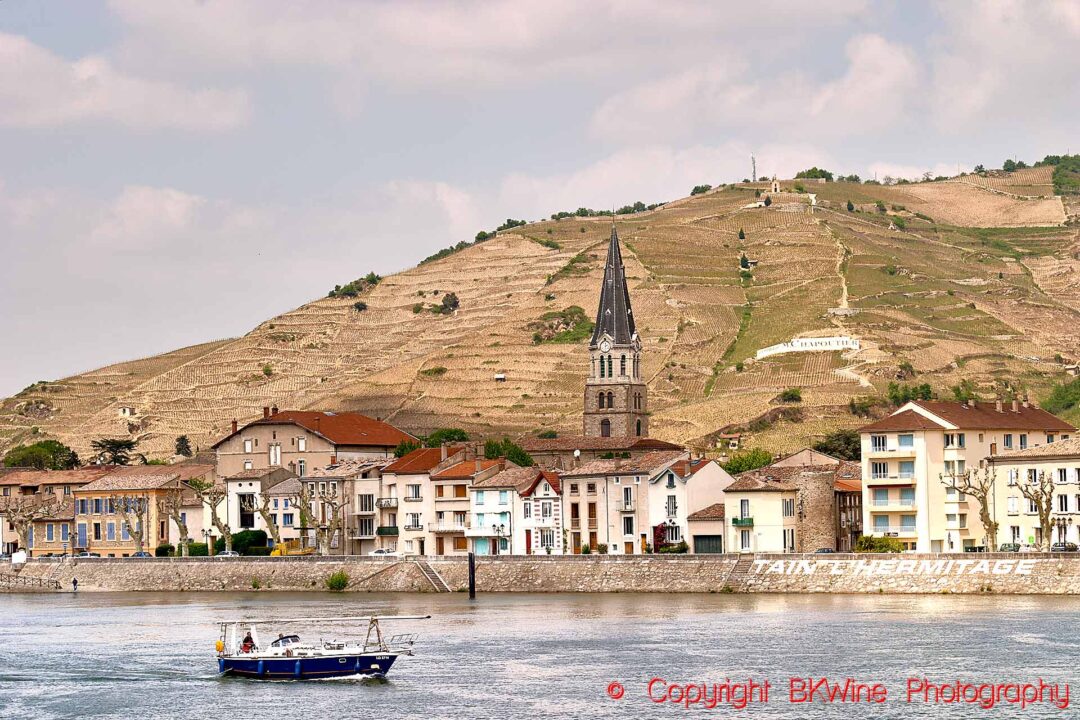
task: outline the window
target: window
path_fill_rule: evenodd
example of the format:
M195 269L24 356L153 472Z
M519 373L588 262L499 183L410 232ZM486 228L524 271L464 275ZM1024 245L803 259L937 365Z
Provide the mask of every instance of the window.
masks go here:
M1068 513L1069 504L1067 495L1057 495L1058 504L1058 512L1064 513Z
M358 534L361 536L372 536L375 534L374 527L374 518L368 517L363 517L359 519L358 526Z
M873 524L875 532L888 532L889 528L889 517L886 515L873 515Z
M532 505L530 502L526 502L523 506L523 515L524 519L531 519L531 514Z
M456 551L467 551L468 548L467 543L467 538L463 536L457 536L453 538L453 549Z
M94 504L94 514L102 514L103 510L103 500L99 498L95 498L93 502Z
M633 499L633 486L625 486L622 488L623 492L623 507L628 510L633 508L634 504Z
M946 433L944 437L944 448L965 448L965 433Z
M300 478L306 476L306 460L302 459L298 459L297 466L298 470L297 473Z
M607 392L607 407L610 409L614 408L614 394L611 392Z
M550 529L541 529L540 534L540 543L541 547L554 547L554 531Z
M914 488L906 487L908 488L900 488L900 503L903 505L915 505L915 492Z
M873 491L873 504L876 506L884 506L889 504L889 492L887 488L875 488Z
M460 484L462 485L454 485L454 498L467 498L467 489L468 491L467 485Z
M871 450L874 452L882 452L886 450L887 444L887 436L883 435L871 435Z
M623 534L626 536L632 536L635 534L634 525L634 518L631 514L627 516L623 517Z
M595 495L597 491L597 487L595 483L587 483L586 490L589 495Z
M1020 449L1026 449L1028 446L1028 438L1027 434L1020 434L1019 439Z
M666 538L668 543L678 543L682 541L681 530L680 526L676 525L667 526Z
M93 523L93 539L99 542L102 538L102 532L101 523Z
M503 506L509 504L509 491L505 490L499 490L499 505Z
M605 366L604 356L600 356L600 362L599 366L600 372L600 378L605 378L606 369Z
M46 525L46 540L51 543L54 539L54 524L50 523Z
M1037 513L1038 511L1036 504L1033 500L1028 499L1027 508L1027 512L1033 514Z
M600 425L601 437L611 437L611 425L609 420L605 418L601 421Z
M115 541L115 524L112 522L108 522L106 529L106 537L108 541Z
M1010 531L1011 541L1014 543L1019 543L1021 538L1020 533L1020 527L1015 525L1010 527Z
M65 543L69 541L69 532L70 532L68 524L62 524L60 527L60 537L61 541Z
M668 495L666 501L666 511L667 517L671 518L676 516L677 506L676 495Z
M914 530L916 526L916 515L901 515L901 528L904 530ZM966 516L961 516L966 518Z
M1028 479L1028 484L1035 485L1038 481L1038 474L1037 470L1033 469L1028 469L1027 473Z
M899 434L898 437L898 446L901 448L913 448L914 444L914 438L913 434Z
M749 499L740 499L740 518L750 518L750 510Z
M282 525L285 527L292 527L294 523L294 515L291 513L282 513Z
M899 464L899 470L898 477L905 479L909 479L914 478L915 472L915 465L914 461L901 461Z
M422 498L421 493L421 484L410 484L406 486L408 500L419 500ZM477 494L482 498L483 493L481 492Z
M373 512L375 508L375 496L372 494L358 494L358 507L360 512ZM276 500L275 502L275 508L276 506Z
M783 542L785 551L790 552L794 552L795 548L795 532L794 528L783 529Z
M784 517L793 517L795 514L795 499L782 499L782 511Z
M967 527L967 513L959 513L959 527L962 529ZM914 516L910 516L912 519L911 525L914 527Z
M1057 471L1057 482L1063 484L1068 482L1067 473L1067 469L1063 468L1059 468Z
M614 377L613 370L613 357L609 355L607 358L607 371L609 377Z
M485 493L482 489L475 492L475 500L476 504L481 505L485 504Z
M297 448L299 452L306 452L306 436L297 438Z
M1051 445L1054 441L1054 435L1052 434L1047 434L1046 437L1046 443Z
M675 489L675 478L674 473L668 472L666 486L669 489Z
M871 462L871 479L883 479L888 477L888 462Z
M250 493L238 494L239 510L239 524L242 529L250 529L254 527L255 508L256 504L255 495Z
M1015 486L1017 483L1017 479L1018 471L1015 469L1010 469L1008 472L1008 486Z
M248 453L253 452L253 447L251 439L243 439L243 452Z
M1013 448L1013 435L1010 433L1006 433L1003 438L1003 444L1004 448L1009 449Z
M606 397L604 393L600 392L598 395L598 409L605 409L605 399Z
M740 550L751 550L751 534L749 530L744 529L740 531Z
M541 516L544 518L548 518L552 517L552 503L546 501L541 504Z
M406 529L415 530L421 529L421 513L407 513Z
M243 468L246 470L250 470L253 469L253 462L250 460L245 460L243 464Z
M573 495L577 495L579 491L578 490L578 484L574 483L570 485L570 494Z
M274 443L269 446L268 454L269 458L269 466L280 466L281 462L281 451L280 444Z
M627 359L625 355L621 355L620 360L620 375L625 376L626 374L626 365L627 365L626 361Z

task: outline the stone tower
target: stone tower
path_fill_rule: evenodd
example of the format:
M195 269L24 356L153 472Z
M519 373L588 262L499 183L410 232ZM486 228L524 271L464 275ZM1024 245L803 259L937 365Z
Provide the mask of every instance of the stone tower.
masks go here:
M641 344L635 325L616 228L613 222L598 310L593 334L589 344L590 368L584 395L584 435L590 437L644 437L648 435L647 389L642 377Z

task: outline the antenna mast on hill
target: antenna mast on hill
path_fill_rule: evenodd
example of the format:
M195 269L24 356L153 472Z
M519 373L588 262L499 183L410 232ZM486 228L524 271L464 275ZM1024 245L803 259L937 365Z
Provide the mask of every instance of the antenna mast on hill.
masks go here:
M751 157L752 165L752 182L756 183L757 180L756 175L756 158L752 153Z

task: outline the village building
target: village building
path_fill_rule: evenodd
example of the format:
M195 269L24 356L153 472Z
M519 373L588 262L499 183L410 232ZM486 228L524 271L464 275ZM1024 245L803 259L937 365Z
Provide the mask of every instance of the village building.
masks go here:
M232 476L244 470L283 467L302 477L313 468L335 464L341 460L393 459L395 450L401 442L417 442L417 438L377 419L353 412L296 411L279 411L275 408L264 407L262 418L241 427L234 420L231 433L213 445L217 455L218 472L223 476Z
M979 518L979 506L972 497L947 486L944 477L963 477L965 471L977 468L982 461L1010 451L1045 445L1069 438L1076 428L1053 415L1026 402L954 402L917 400L904 404L891 415L862 427L863 533L896 538L906 549L921 552L957 552L986 546L994 541L987 537Z
M475 530L488 530L495 540L490 547L496 548L504 530L498 523L492 522L490 528L470 522L475 497L471 492L471 488L498 474L507 467L506 459L485 459L468 449L458 461L431 474L432 501L425 515L429 536L426 546L437 555L467 554L469 550L469 539ZM474 539L475 547L485 547L487 543Z
M71 501L75 490L111 472L115 466L87 466L80 468L59 471L16 468L0 474L0 552L9 554L25 548L31 556L67 553L71 551L70 535L73 531L74 505ZM21 547L17 529L3 512L7 502L20 503L19 495L29 502L41 500L51 507L47 517L42 523L33 523L28 529L28 547Z
M537 473L535 469L512 466L489 476L475 480L470 488L470 509L471 525L466 531L472 545L472 551L479 555L522 554L524 539L524 501L520 494L525 490Z
M692 513L688 517L689 547L691 553L698 554L717 554L725 552L725 541L726 527L724 523L725 519L725 503L718 502Z
M218 509L219 514L232 533L252 530L262 530L270 534L267 524L259 510L269 498L268 492L286 480L296 477L295 473L283 467L263 468L243 470L231 476L222 478L226 491L223 508ZM212 535L217 534L217 530L207 523L208 534ZM275 509L271 500L270 507L271 512Z
M518 468L527 473L532 470L528 486L523 483L517 485L522 511L521 522L516 527L520 528L520 536L514 535L514 551L524 554L563 554L565 550L563 531L561 492L561 479L556 472L534 468Z
M382 497L376 502L379 509L379 523L376 529L380 548L418 555L435 554L435 543L428 541L437 534L429 534L425 523L435 520L436 505L431 478L433 474L469 459L475 459L475 452L467 453L465 446L444 446L437 448L420 448L409 453L385 466L382 471ZM443 480L441 492L450 494L439 502L444 509L449 499L457 499L452 512L468 512L468 481L464 479ZM443 538L443 550L448 549L444 534L440 532L436 535ZM448 524L446 510L442 510L444 523ZM457 517L452 514L449 519L453 521ZM455 541L450 542L451 549Z
M639 554L657 550L667 545L678 545L688 538L688 515L723 500L724 489L732 478L713 461L690 458L686 451L648 453L635 459L594 460L561 474L560 481L564 504L563 521L568 531L569 546L567 552L580 553L584 545L591 550L619 554Z
M995 545L1010 544L1041 549L1045 543L1074 543L1080 545L1080 437L1069 437L1050 443L1030 446L1026 449L1007 452L987 458L988 469L993 473L995 487L991 516L1000 526ZM1045 537L1036 503L1024 495L1021 488L1024 484L1036 488L1048 487L1042 483L1043 476L1052 482L1052 506L1050 536Z
M101 477L74 490L74 532L72 550L95 552L107 557L127 557L138 551L136 536L141 536L141 550L152 554L158 545L169 544L171 519L161 506L169 493L183 490L185 484L193 480L215 482L215 466L184 463L180 465L148 465L117 467Z

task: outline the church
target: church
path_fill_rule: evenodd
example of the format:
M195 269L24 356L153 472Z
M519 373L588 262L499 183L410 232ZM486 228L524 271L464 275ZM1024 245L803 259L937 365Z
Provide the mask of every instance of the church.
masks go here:
M642 453L661 450L682 450L678 445L649 437L648 389L643 374L641 339L638 335L617 230L613 221L593 333L589 342L583 401L583 417L582 434L552 438L528 438L521 444L539 464L551 467L568 468L585 461L607 457L636 457Z

